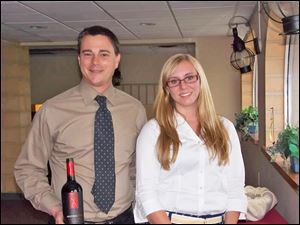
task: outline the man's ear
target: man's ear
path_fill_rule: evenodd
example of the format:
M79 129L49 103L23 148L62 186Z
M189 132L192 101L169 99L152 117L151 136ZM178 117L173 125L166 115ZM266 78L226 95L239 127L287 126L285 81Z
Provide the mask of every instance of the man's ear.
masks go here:
M78 54L78 58L77 56L79 67L80 65L80 56Z
M116 63L115 68L116 70L119 66L119 65L121 58L121 54L119 53L116 57Z

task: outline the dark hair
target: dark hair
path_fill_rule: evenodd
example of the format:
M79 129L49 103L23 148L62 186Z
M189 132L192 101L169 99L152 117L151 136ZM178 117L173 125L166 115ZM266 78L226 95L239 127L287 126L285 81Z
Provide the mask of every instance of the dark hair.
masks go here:
M121 74L121 70L120 72L119 68L116 68L113 75L112 80L113 86L120 86L121 84L122 77Z
M80 54L81 46L81 42L84 36L91 35L93 36L98 35L102 35L107 37L111 42L114 48L115 54L117 55L120 53L119 48L119 43L118 39L114 33L108 29L104 27L100 26L93 26L91 27L85 28L85 29L81 31L79 35L77 41L78 39L77 49L78 47L78 54Z

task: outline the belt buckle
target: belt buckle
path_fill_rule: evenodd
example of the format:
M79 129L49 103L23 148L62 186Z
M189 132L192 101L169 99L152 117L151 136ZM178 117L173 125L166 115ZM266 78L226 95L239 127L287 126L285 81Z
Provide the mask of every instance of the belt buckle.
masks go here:
M105 224L114 224L114 221L112 220L108 220L110 221L106 221Z

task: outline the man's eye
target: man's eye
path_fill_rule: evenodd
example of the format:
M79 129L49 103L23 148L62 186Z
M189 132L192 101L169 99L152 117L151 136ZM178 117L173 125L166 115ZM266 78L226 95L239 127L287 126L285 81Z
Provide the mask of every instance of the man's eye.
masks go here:
M87 57L91 57L92 55L92 53L83 53L83 56Z
M110 55L107 53L102 53L100 54L102 57L106 57Z

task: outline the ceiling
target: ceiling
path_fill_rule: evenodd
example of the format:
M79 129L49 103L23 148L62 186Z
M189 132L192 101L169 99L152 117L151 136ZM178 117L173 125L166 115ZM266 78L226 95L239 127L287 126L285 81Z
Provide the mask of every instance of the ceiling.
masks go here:
M177 39L190 38L202 36L228 36L233 34L227 23L235 16L242 16L249 20L258 1L1 1L1 39L4 40L23 43L34 42L66 42L75 41L79 33L83 28L94 25L99 25L107 27L113 31L121 41L126 40L163 39Z

